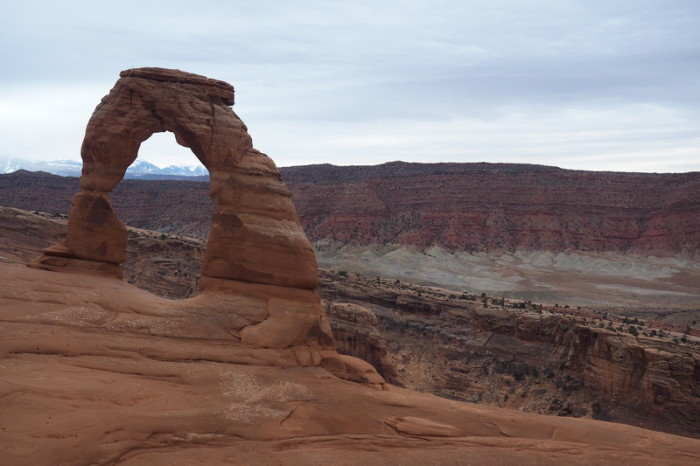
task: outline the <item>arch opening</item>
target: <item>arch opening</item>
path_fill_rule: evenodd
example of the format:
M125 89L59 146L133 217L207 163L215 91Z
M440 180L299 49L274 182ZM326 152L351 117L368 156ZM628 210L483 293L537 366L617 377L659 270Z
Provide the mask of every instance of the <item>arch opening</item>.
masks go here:
M198 160L189 148L177 144L173 134L167 131L155 134L143 142L138 152L136 160L126 170L125 181L119 183L112 193L113 206L118 215L127 225L157 232L202 240L206 240L214 207L209 194L209 172ZM179 189L173 181L188 181L187 189ZM151 163L151 156L159 156L160 165ZM191 163L180 163L187 160Z
M135 161L127 169L126 178L155 179L177 179L197 176L201 177L208 176L208 170L199 160L189 147L184 146L178 143L173 132L167 130L162 132L155 132L140 144Z

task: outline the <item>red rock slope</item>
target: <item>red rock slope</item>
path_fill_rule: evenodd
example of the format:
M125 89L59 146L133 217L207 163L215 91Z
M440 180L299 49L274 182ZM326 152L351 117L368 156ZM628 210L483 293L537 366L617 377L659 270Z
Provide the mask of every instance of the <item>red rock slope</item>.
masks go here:
M334 464L478 464L505 465L538 464L697 464L700 460L700 441L615 424L576 419L547 417L450 401L366 379L364 384L340 379L325 368L299 357L296 348L272 349L247 346L228 330L233 319L245 317L230 310L242 306L233 296L175 301L157 297L113 278L34 270L6 260L0 263L0 335L0 456L6 465L161 464Z

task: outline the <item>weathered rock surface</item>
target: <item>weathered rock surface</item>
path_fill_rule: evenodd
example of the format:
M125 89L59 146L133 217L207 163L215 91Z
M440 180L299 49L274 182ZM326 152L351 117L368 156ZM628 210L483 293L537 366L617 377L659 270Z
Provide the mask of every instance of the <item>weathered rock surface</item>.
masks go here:
M621 425L588 420L542 416L451 401L376 382L376 373L361 364L341 364L335 352L318 347L262 348L246 344L243 334L247 324L259 319L250 297L205 293L196 298L177 301L160 298L114 278L38 270L5 260L0 263L0 368L0 456L6 465L161 464L177 465L220 464L302 465L313 461L347 465L374 464L453 464L468 461L488 465L553 464L623 464L682 465L700 462L700 441ZM357 383L337 378L330 371L343 371L346 378L364 382Z
M314 254L299 222L289 192L271 159L254 149L246 127L230 108L233 103L233 89L229 84L176 70L143 68L124 71L114 87L96 108L88 124L81 150L83 169L79 184L82 191L74 196L65 241L44 249L44 255L32 261L29 266L48 270L122 276L119 265L127 259L127 231L112 207L110 193L123 178L126 170L136 158L141 143L156 132L172 131L179 143L189 148L210 171L211 187L210 194L215 205L207 244L202 262L202 278L198 284L209 296L234 295L243 300L229 310L234 320L240 312L250 317L224 328L245 344L268 348L284 348L308 343L332 350L334 342L315 291L318 285L318 272Z

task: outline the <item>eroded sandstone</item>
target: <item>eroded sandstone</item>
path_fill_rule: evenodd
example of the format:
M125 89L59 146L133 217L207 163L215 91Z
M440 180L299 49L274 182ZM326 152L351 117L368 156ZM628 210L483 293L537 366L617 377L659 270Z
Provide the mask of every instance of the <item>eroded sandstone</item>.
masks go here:
M483 465L556 464L682 465L700 462L700 441L611 423L579 419L541 416L515 411L452 401L376 382L370 365L348 357L306 344L290 348L255 348L232 337L236 329L260 317L254 313L240 314L225 312L232 307L256 309L245 304L249 298L225 294L205 293L195 300L170 301L108 277L49 272L1 261L0 300L0 458L8 465L159 464L183 465L208 464L306 465L313 461L347 465L378 464L460 464L466 460ZM339 379L336 375L365 382L361 384Z
M230 108L234 100L233 87L224 82L185 72L155 68L124 70L114 87L96 108L88 124L81 150L83 168L80 184L82 191L74 196L66 245L76 259L119 264L125 260L126 230L114 212L109 194L123 178L126 170L135 160L141 143L156 132L171 131L180 145L187 146L209 171L214 209L207 246L202 268L203 275L217 278L312 290L318 286L315 257L298 219L290 194L272 160L254 148L246 126Z
M211 184L210 194L214 204L209 236L202 263L200 287L205 293L244 296L249 298L245 305L257 310L258 318L244 327L231 329L245 343L257 347L290 347L307 341L330 349L334 347L330 328L325 324L320 301L313 290L318 287L318 272L314 253L297 217L290 193L271 159L253 148L247 128L230 107L234 102L233 87L224 82L181 71L156 68L143 68L123 71L115 86L96 108L88 124L81 150L83 169L79 184L82 191L73 197L66 240L45 250L43 256L31 262L30 266L56 271L67 271L122 276L119 265L126 260L127 230L113 209L110 193L123 178L126 170L135 161L141 143L156 132L171 131L180 145L187 146L209 171ZM230 313L249 312L233 307Z

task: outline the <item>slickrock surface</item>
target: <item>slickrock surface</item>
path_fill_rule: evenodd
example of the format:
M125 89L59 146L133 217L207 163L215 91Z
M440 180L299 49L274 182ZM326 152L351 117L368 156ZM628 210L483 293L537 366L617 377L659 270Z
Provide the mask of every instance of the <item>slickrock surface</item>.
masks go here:
M700 436L700 380L696 376L700 362L696 335L687 343L673 343L671 339L684 337L679 330L652 337L646 336L653 328L637 325L639 336L633 337L621 318L562 308L538 312L531 306L516 308L502 307L499 299L488 298L488 308L483 308L482 298L388 280L321 272L322 292L339 351L371 361L385 378L418 390L451 398L545 414L610 420L690 436ZM196 296L203 245L201 241L130 228L128 250L131 257L124 265L125 279L139 287L169 298ZM65 219L47 214L38 215L14 209L0 208L0 260L24 263L65 233ZM700 317L691 313L687 324Z
M43 271L4 261L0 265L0 368L0 456L7 465L160 464L314 464L470 464L696 464L700 459L700 441L611 423L541 416L450 401L381 383L370 369L356 371L351 378L365 383L339 379L326 369L337 370L332 364L314 365L314 358L325 356L323 349L315 353L306 346L281 349L255 348L240 341L234 329L247 319L256 319L255 312L245 313L245 299L229 295L173 301L157 297L114 278Z

